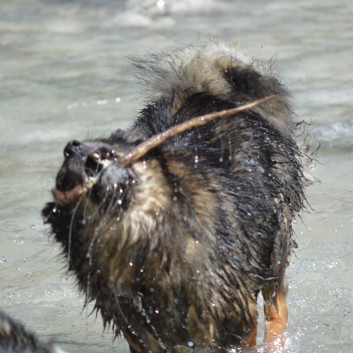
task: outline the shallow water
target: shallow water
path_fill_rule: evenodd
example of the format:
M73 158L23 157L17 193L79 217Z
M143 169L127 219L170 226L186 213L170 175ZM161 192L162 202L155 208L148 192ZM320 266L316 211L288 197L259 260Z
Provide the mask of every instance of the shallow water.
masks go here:
M12 0L0 3L0 96L1 150L0 269L0 307L22 321L46 340L54 339L70 352L128 352L123 340L114 340L109 328L103 333L101 320L90 314L91 306L83 308L84 298L80 297L61 257L59 247L50 241L40 218L41 207L49 198L55 174L62 160L62 148L69 139L109 134L114 128L127 126L142 106L144 93L138 86L129 57L143 55L147 52L178 47L211 36L237 45L245 55L269 59L276 56L279 75L292 91L294 107L299 119L311 122L313 142L321 144L313 174L320 182L309 188L307 195L310 205L295 225L299 247L288 272L290 286L287 352L353 352L353 247L352 236L353 214L353 102L353 3L349 1L228 1L128 1L101 0L73 1Z

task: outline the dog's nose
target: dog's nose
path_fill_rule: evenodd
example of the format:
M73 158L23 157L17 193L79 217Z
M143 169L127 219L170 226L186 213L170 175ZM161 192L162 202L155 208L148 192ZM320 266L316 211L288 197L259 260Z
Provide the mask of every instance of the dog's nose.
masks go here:
M76 140L72 140L66 145L63 152L64 154L65 159L70 159L77 155L80 155L81 153L81 146L82 146L80 142Z

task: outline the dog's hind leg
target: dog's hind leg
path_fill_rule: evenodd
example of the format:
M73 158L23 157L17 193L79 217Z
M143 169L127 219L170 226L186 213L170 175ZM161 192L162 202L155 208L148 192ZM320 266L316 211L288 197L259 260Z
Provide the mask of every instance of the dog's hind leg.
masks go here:
M257 323L252 330L250 332L243 336L242 340L241 345L243 349L250 348L256 346L257 328Z
M268 288L262 290L264 301L265 327L265 337L264 335L265 344L272 348L284 346L285 340L282 335L286 327L288 316L288 311L286 301L286 294L287 292L286 285L282 284L278 289L272 287Z

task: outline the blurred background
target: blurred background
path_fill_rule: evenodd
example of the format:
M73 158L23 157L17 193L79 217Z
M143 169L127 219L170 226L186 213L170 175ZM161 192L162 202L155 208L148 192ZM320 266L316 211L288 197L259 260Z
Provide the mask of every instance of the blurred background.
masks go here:
M49 198L55 175L62 161L62 149L68 140L107 135L116 128L128 126L144 104L143 91L139 86L129 58L143 56L150 52L177 48L214 37L236 47L245 55L268 60L275 58L278 75L291 91L298 120L305 120L311 124L311 134L314 145L320 144L313 175L318 181L307 192L309 205L295 225L299 247L288 270L289 290L289 317L286 352L316 352L349 353L353 352L353 244L352 240L353 212L353 2L349 0L296 0L251 1L203 0L13 0L0 2L0 196L0 308L23 322L44 340L55 340L68 352L129 352L123 340L115 339L108 328L104 333L100 319L91 314L92 306L83 307L84 299L76 290L74 280L67 273L67 265L60 255L60 249L48 236L48 229L41 224L40 209Z

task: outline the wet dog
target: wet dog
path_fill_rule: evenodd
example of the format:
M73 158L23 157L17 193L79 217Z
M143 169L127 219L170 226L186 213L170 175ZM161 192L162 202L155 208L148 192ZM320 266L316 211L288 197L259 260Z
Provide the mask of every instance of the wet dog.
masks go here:
M271 67L241 57L225 46L212 43L185 48L171 53L160 53L135 63L151 93L150 100L129 130L116 130L110 137L68 142L64 150L64 162L57 175L53 202L49 202L42 211L45 222L49 224L55 240L61 244L69 263L69 268L77 277L79 287L102 315L105 324L113 323L117 335L122 333L129 343L131 352L180 352L196 350L207 352L222 352L237 346L251 347L256 344L257 316L257 297L262 292L265 315L265 341L271 345L279 342L287 321L285 270L295 242L292 227L293 218L304 206L304 176L301 151L294 139L296 128L286 89L271 73ZM248 109L237 112L238 107L269 96ZM216 115L221 111L230 111L230 116ZM207 120L211 113L218 117Z
M65 353L55 345L51 344L44 344L39 341L35 334L27 331L23 325L16 321L12 319L7 315L4 312L0 311L0 353Z

